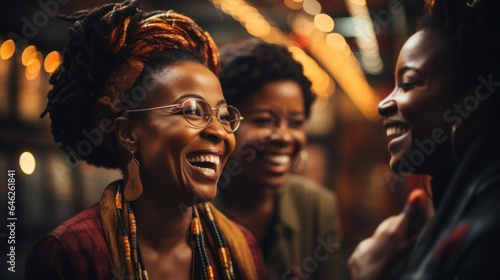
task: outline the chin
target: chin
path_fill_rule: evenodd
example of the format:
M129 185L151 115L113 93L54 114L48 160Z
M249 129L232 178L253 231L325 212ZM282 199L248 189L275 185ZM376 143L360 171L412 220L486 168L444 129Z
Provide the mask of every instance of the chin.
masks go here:
M213 200L216 197L217 191L216 192L217 187L214 187L215 191L209 190L211 191L205 192L200 192L196 194L194 199L199 203L204 202L209 202Z
M393 171L398 174L413 173L415 173L417 166L411 162L408 158L399 156L395 157L391 157L390 166Z
M265 180L261 181L263 185L269 187L267 188L272 188L276 189L280 188L283 184L285 184L288 178L289 174L285 174L287 175L283 175L278 178L269 178Z

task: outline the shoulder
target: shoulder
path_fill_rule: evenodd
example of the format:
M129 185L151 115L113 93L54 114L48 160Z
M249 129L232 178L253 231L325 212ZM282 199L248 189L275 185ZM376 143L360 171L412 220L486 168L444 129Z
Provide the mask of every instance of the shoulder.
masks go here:
M285 198L293 200L294 204L304 205L305 206L315 206L323 208L335 208L338 202L336 193L315 181L305 177L298 175L290 175L286 186L281 190L282 194L281 195Z
M500 188L497 187L482 194L472 203L467 207L467 211L447 230L442 232L442 237L438 242L432 251L429 266L437 271L445 271L452 275L458 275L458 279L478 279L486 276L500 273L500 237L500 225L499 221L500 213Z
M62 224L55 228L49 235L55 238L63 240L72 236L91 235L97 231L102 232L102 227L100 217L100 213L98 204L95 204L90 207L79 213L66 221Z
M111 261L106 244L104 240L100 218L99 206L96 204L81 212L60 225L35 244L28 256L26 263L27 270L26 279L36 278L42 275L55 279L71 277L78 275L82 272L86 275L94 275L92 273L100 269L106 274L111 272L107 265L111 265Z
M325 235L333 233L340 238L340 212L336 193L322 185L310 179L297 175L291 175L288 180L287 184L278 192L279 208L279 219L284 223L304 233L309 232L314 235L321 234ZM316 238L311 236L312 239Z

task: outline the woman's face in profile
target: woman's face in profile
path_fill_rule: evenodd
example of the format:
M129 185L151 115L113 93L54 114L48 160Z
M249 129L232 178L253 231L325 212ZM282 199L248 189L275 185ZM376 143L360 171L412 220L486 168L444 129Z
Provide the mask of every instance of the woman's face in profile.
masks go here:
M262 186L273 187L284 184L292 168L295 158L306 142L306 135L304 125L305 120L304 101L302 91L298 83L290 80L284 80L267 83L258 91L254 93L238 106L245 119L236 133L237 148L232 157L236 159L241 167L246 177L258 182Z
M389 142L388 149L391 155L390 166L397 173L418 173L431 174L451 161L451 155L450 133L453 122L447 117L457 101L458 92L453 92L450 88L450 73L452 69L448 69L440 56L444 53L438 38L427 30L421 30L408 39L404 45L399 55L395 70L395 88L386 98L379 103L379 113L384 119L384 125Z
M211 200L215 197L217 190L217 181L230 154L235 146L235 139L233 133L227 132L219 122L213 110L210 124L200 129L187 122L182 113L172 108L142 112L147 115L139 121L137 128L138 154L141 167L141 179L147 182L152 189L144 190L143 197L146 192L155 199L159 198L188 203L197 203ZM147 102L151 107L155 107L176 104L181 104L185 101L193 98L206 101L213 108L218 108L226 103L224 99L218 78L207 68L200 64L189 62L183 62L163 69L152 75L156 82L154 88L148 92Z

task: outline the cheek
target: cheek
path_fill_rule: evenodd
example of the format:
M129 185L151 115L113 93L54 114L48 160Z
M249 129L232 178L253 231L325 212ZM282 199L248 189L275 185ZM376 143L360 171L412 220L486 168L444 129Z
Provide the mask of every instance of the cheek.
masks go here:
M228 155L232 153L235 149L236 143L236 139L234 133L232 134L228 134L226 141L227 145L227 151Z
M298 147L298 149L301 149L306 145L307 141L307 136L305 130L301 130L294 133L294 138Z
M157 160L161 160L169 155L175 155L179 152L190 142L187 136L186 130L176 129L176 126L169 127L158 127L149 130L147 134L142 135L142 138L146 140L141 144L142 148L145 152L147 151L148 156Z
M259 129L247 126L243 126L245 127L240 127L240 129L234 134L237 147L241 147L250 145L253 143L257 142L261 142L266 139L270 133L263 130L264 129Z

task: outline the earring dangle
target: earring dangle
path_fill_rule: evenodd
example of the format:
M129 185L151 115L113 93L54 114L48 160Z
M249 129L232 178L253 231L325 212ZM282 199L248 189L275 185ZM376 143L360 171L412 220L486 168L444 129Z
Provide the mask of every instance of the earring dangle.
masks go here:
M459 122L456 122L452 125L451 130L451 148L454 159L458 162L459 162L459 158L456 149L456 130L457 132Z
M473 8L479 1L480 3L480 0L473 0L470 2L466 2L466 3L469 8Z
M135 158L133 150L132 153L132 158L129 162L127 167L128 173L126 184L124 190L124 196L127 201L133 201L139 198L142 193L143 189L142 183L140 179L139 168L139 162Z
M293 173L302 173L306 168L307 163L309 156L308 150L302 149L299 153L298 157L296 158L291 170L292 170Z

